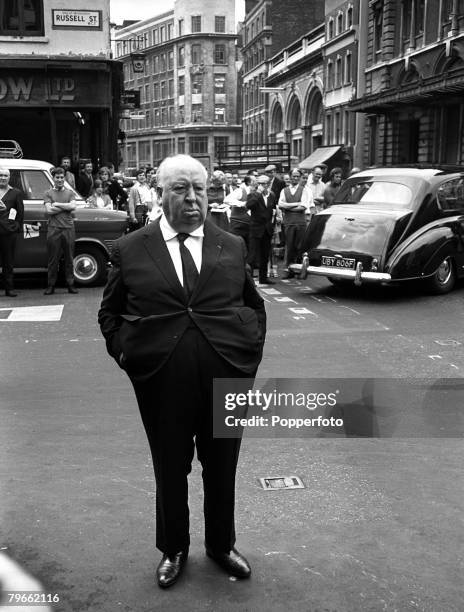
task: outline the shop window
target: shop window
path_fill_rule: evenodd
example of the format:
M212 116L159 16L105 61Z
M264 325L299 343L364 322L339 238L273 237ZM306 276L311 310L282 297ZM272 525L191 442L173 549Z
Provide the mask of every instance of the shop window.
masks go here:
M44 35L43 0L19 0L7 2L3 0L0 5L0 35L23 36L39 36Z
M224 44L216 44L214 47L214 63L217 64L226 64L226 48Z
M195 15L191 17L191 27L192 33L197 33L201 32L201 16Z
M225 33L225 16L215 16L215 32L218 33Z

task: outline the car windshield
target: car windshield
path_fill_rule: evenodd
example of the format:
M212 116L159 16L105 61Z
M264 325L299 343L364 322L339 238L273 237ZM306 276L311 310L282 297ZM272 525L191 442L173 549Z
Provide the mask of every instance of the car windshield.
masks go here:
M388 181L377 181L370 180L366 181L348 181L342 186L335 199L335 204L367 204L375 207L395 209L408 209L411 205L413 194L411 189L407 186L398 182Z

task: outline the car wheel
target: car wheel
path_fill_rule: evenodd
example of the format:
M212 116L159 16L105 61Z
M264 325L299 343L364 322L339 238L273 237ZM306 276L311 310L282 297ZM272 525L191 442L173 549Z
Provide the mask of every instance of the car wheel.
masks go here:
M102 250L95 246L84 244L81 245L77 244L75 250L75 255L73 260L75 281L80 285L85 285L89 286L101 284L105 282L107 274L107 259Z
M441 263L434 275L427 280L430 291L437 294L444 294L452 290L456 281L456 274L453 261L451 257L446 257Z

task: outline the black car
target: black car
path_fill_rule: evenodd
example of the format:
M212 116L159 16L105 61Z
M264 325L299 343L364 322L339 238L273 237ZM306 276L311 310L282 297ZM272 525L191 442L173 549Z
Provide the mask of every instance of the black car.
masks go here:
M302 247L302 264L293 264L290 269L304 278L308 273L325 276L335 284L394 283L421 279L434 293L446 293L452 289L457 279L464 276L464 173L448 174L438 169L378 168L358 173L345 181L331 206L313 216L306 233Z

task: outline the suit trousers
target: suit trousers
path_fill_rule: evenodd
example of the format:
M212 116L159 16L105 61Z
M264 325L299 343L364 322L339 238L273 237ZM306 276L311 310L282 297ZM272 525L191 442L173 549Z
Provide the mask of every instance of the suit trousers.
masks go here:
M0 234L0 256L2 264L2 272L5 291L13 290L13 272L15 247L18 233Z
M66 283L71 286L74 282L73 263L74 252L75 232L74 227L68 228L64 228L49 226L47 234L48 266L48 286L55 286L57 279L60 260L63 253L64 261L64 268Z
M198 328L192 324L186 331L166 363L151 379L143 382L132 381L144 427L147 435L153 462L156 484L156 547L165 554L173 555L182 550L188 550L190 541L189 530L188 487L187 477L190 472L195 446L202 469L204 499L205 544L215 552L229 552L235 543L234 510L235 486L235 475L241 441L241 437L230 439L213 438L213 378L251 378L232 366L214 350Z
M255 237L251 235L249 240L250 242L250 248L247 263L253 268L258 267L259 273L259 282L263 282L267 280L268 276L268 266L272 237L266 232L260 237Z
M285 264L287 268L291 263L296 263L301 254L301 247L306 231L306 225L285 225L285 240L286 244L285 259Z

